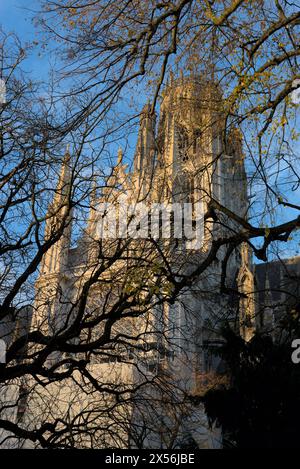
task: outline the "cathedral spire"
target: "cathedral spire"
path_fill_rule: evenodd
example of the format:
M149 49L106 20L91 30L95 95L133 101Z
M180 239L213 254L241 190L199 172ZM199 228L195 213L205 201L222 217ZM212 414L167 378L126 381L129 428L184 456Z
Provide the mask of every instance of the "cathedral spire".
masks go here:
M71 184L71 176L70 163L71 159L69 143L66 148L65 154L62 163L60 171L59 178L56 189L55 194L53 201L51 205L57 207L60 203L64 203L69 195L69 192Z
M255 332L255 307L254 284L254 277L251 266L251 253L248 245L245 241L240 247L241 263L237 278L238 288L240 294L239 305L239 311L240 333L244 340L247 341L251 340Z
M84 240L88 242L88 244L86 247L88 255L88 260L89 264L93 263L97 257L97 245L95 242L96 233L97 213L97 204L99 201L97 187L97 178L93 174L91 184L91 189L89 197L89 216L87 224L87 227Z
M66 266L68 255L68 250L70 246L71 234L71 223L72 215L70 205L70 193L72 185L72 177L70 165L71 159L70 150L68 144L62 163L58 181L53 200L49 205L47 214L45 230L45 240L47 241L58 232L62 224L64 225L64 229L63 233L56 243L52 245L50 249L46 253L43 260L42 269L42 274L56 273L60 272Z
M88 233L91 233L94 228L95 218L96 220L96 207L98 200L97 185L97 181L95 176L92 177L90 196L89 194L89 207L90 207L88 223L88 230L87 228Z
M94 208L95 205L97 201L97 183L95 175L92 180L92 184L90 196L90 206Z
M140 121L140 125L137 144L134 160L134 170L139 173L147 172L151 172L153 168L154 164L155 148L155 116L151 111L151 106L148 102L144 107L141 114Z
M118 166L122 164L123 158L123 154L122 149L123 148L119 147L118 152L117 164Z

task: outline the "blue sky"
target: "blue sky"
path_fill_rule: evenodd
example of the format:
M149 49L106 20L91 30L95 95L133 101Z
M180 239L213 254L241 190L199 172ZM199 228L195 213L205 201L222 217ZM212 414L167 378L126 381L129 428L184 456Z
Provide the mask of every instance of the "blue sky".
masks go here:
M0 22L3 28L7 31L14 31L18 33L23 39L27 40L31 38L33 33L34 28L31 20L32 16L31 10L37 10L37 6L39 2L36 0L0 0Z
M38 11L40 2L39 0L0 0L0 26L6 33L13 32L17 34L24 46L26 42L28 42L39 39L36 29L33 23L33 18L36 12ZM39 49L29 56L22 66L27 71L36 79L43 78L47 76L49 57Z

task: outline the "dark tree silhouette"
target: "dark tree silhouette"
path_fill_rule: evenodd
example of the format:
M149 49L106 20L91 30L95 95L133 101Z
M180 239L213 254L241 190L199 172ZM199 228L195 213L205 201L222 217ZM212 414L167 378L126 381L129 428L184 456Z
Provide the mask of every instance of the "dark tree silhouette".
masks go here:
M218 352L226 362L231 378L230 385L209 390L203 398L211 423L222 425L224 433L224 448L281 448L298 447L299 441L300 395L300 366L292 362L290 340L282 343L274 343L271 337L258 333L248 343L229 328L224 331L225 343Z

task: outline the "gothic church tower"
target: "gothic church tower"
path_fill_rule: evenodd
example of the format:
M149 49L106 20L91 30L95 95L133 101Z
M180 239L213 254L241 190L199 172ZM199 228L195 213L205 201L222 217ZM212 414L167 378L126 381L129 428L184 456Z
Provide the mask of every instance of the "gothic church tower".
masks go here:
M211 372L218 372L219 363L214 361L209 349L220 342L218 331L223 320L235 320L244 338L249 340L253 334L254 312L253 292L254 288L250 253L246 245L228 251L228 246L222 246L216 255L207 262L208 267L201 269L205 263L214 241L237 231L237 223L227 214L231 212L246 219L248 211L247 185L241 136L237 130L227 131L221 91L216 84L194 77L180 77L176 79L172 75L162 97L158 124L149 104L141 112L140 125L132 172L123 164L121 152L109 179L109 183L100 196L93 194L90 216L84 238L75 249L70 249L71 227L70 195L71 185L70 156L68 151L65 157L54 199L49 209L45 233L46 241L64 220L63 235L48 250L44 257L39 278L36 285L36 308L39 313L33 321L54 331L62 325L65 317L64 306L78 300L78 292L99 261L97 249L97 203L111 198L115 199L120 188L133 200L139 199L148 202L191 204L192 222L200 217L204 223L202 242L195 248L188 249L185 237L170 249L170 260L178 271L178 276L194 276L195 281L183 289L175 302L168 302L158 309L153 308L152 318L161 318L159 325L165 342L156 344L156 351L164 350L166 367L178 386L184 385L187 392L197 392ZM111 367L111 363L96 363L98 376L104 379ZM120 372L123 380L127 368L127 378L133 379L135 369L128 360ZM94 306L101 297L101 290L90 291L95 297L88 300ZM204 429L199 441L200 448L209 445ZM186 432L191 431L192 421L186 421ZM106 279L101 285L109 284L112 290L116 287ZM199 419L205 421L203 412L195 425L199 428ZM118 186L118 191L110 190L114 186ZM152 343L154 334L150 334Z

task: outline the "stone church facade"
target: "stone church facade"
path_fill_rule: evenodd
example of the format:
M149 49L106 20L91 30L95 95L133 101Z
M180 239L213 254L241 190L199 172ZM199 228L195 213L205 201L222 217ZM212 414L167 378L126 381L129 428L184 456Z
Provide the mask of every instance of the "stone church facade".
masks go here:
M247 186L241 135L232 129L224 146L225 120L221 93L217 86L210 82L193 77L171 78L163 94L158 122L147 104L141 114L140 125L132 171L125 164L120 150L117 163L107 180L106 188L99 193L94 191L90 201L90 214L85 232L75 248L71 246L72 220L68 223L63 235L45 254L36 286L36 299L31 327L54 333L64 328L72 319L66 310L66 305L77 301L84 283L99 263L99 223L103 227L103 213L99 215L105 204L119 205L118 211L125 200L134 206L141 201L149 207L154 204L191 204L192 239L164 240L161 246L166 247L168 259L177 267L178 275L191 275L205 259L214 240L235 230L235 223L224 214L223 223L215 223L213 215L203 220L212 200L242 217L247 217L248 209ZM220 344L218 330L225 321L229 321L239 328L244 338L249 340L255 329L254 280L251 256L245 244L232 252L227 263L224 293L220 289L224 274L222 267L227 254L226 247L221 247L217 256L204 271L200 272L192 286L183 288L175 302L167 302L150 310L146 321L140 318L121 321L115 334L138 330L144 344L149 339L151 352L127 357L123 361L113 356L92 361L89 370L98 381L103 383L110 375L110 382L123 386L135 386L146 374L150 382L151 374L164 370L176 384L176 398L188 394L194 394L207 384L207 377L218 372L221 365L209 354L210 347ZM135 403L118 411L118 417L112 416L110 425L119 427L114 432L114 441L99 431L93 442L94 447L125 446L137 447L138 435L119 426L122 419L139 424L141 417L145 423L149 419L151 428L143 442L144 447L157 448L170 446L169 434L177 433L172 444L177 447L192 439L199 448L221 447L221 436L219 430L210 430L203 409L191 406L172 421L170 408L158 404L159 391L153 391L147 385L145 393L149 392L148 404L142 407ZM82 396L70 379L68 385L58 383L33 391L30 396L24 416L24 423L29 429L42 415L52 419L57 415L69 415L70 419L83 409L103 415L110 404L108 396L95 406L93 394ZM71 156L68 150L62 166L56 194L50 207L45 232L46 239L62 211L55 210L64 203L71 180ZM118 277L115 270L108 269L107 283L113 282L114 286L110 294L110 302L116 300L123 277ZM96 288L90 292L87 309L101 306L103 292ZM193 244L196 231L195 216L203 223L200 244ZM156 432L154 421L164 412L169 415ZM80 439L79 447L92 446L87 436ZM50 366L63 358L54 354L50 361ZM106 236L103 249L110 249L111 240ZM200 210L196 216L192 208L197 206ZM53 396L57 406L53 411ZM229 292L240 291L240 296ZM147 240L142 249L148 249ZM121 266L122 275L128 275ZM151 404L152 396L156 404Z

